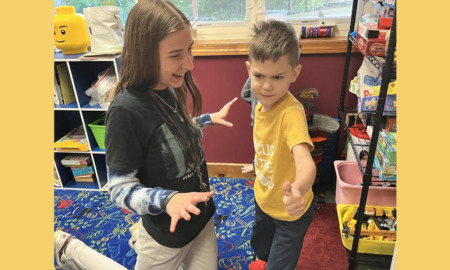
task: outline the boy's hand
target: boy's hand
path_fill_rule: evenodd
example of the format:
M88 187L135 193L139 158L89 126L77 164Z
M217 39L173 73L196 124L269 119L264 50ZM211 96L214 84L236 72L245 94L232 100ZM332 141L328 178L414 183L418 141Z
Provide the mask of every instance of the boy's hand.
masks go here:
M300 190L300 189L295 186L295 183L290 183L292 182L286 181L283 186L283 202L286 208L287 213L292 216L296 216L301 214L304 213L305 209L305 203L303 195Z
M253 164L248 164L250 165L245 165L241 167L241 172L244 173L252 173L256 172L254 170Z
M174 232L176 228L177 222L182 218L188 221L191 219L190 213L197 215L201 214L200 210L195 206L199 203L208 201L212 197L213 193L212 190L208 192L201 192L179 193L175 194L170 200L166 207L166 212L170 215L171 219L170 232Z
M233 125L232 123L225 120L225 119L228 115L230 109L233 104L237 101L237 97L235 97L235 98L223 106L223 107L219 112L211 113L210 114L211 120L214 125L220 125L230 127L234 126Z

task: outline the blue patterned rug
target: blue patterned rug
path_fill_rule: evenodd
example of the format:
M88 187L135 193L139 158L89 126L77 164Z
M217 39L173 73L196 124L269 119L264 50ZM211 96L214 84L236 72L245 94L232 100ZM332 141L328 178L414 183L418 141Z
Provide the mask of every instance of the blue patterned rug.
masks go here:
M117 207L110 201L107 193L98 191L55 189L54 194L54 228L68 232L74 235L92 248L120 263L129 269L133 269L136 261L136 253L128 246L128 240L130 236L128 229L131 225L138 221L139 216L125 209ZM214 200L216 204L216 212L214 216L215 227L218 245L218 270L224 270L239 269L246 270L253 257L253 252L250 245L250 239L254 216L254 207L253 180L232 178L210 178L210 183L214 193Z

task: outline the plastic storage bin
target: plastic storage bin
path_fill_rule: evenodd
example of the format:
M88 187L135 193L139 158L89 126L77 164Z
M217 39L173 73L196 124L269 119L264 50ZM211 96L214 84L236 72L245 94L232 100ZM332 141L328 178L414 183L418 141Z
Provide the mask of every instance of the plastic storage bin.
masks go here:
M376 240L360 239L359 241L357 253L364 253L384 255L392 255L394 251L396 241L382 240ZM342 204L337 205L337 210L339 222L339 227L340 229L342 242L346 249L351 250L354 238L350 234L347 238L342 231L344 227L343 220L343 216L350 205ZM357 208L359 205L352 205ZM369 206L366 206L366 210Z
M104 119L105 121L105 116L102 116L93 122L89 124L89 126L94 136L99 148L104 149L105 149L105 124Z
M362 182L362 177L357 161L343 161L339 160L334 162L337 179L336 188L336 204L354 204L359 205L362 189L362 185L358 184ZM392 207L396 207L396 187L369 186L369 188L366 205L385 206Z

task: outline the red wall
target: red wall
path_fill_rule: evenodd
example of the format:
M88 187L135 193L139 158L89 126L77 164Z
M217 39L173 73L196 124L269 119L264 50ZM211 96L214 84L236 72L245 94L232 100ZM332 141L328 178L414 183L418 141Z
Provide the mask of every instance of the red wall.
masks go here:
M196 57L194 61L195 68L193 72L194 77L202 93L203 99L203 112L217 112L223 105L234 97L238 97L238 101L233 105L230 114L227 119L234 124L233 128L218 126L207 127L204 131L203 144L207 162L240 163L250 163L253 159L254 153L252 139L252 130L250 114L251 108L240 96L242 87L248 77L245 65L248 56L219 56L217 57ZM341 91L345 54L319 54L317 55L302 55L300 59L302 66L302 71L296 82L292 84L290 90L309 88L317 88L320 96L314 100L315 112L337 117ZM349 71L350 76L348 82L354 77L362 61L362 54L353 54ZM352 105L356 104L355 96L347 92L346 105ZM342 150L345 143L341 138L340 150Z

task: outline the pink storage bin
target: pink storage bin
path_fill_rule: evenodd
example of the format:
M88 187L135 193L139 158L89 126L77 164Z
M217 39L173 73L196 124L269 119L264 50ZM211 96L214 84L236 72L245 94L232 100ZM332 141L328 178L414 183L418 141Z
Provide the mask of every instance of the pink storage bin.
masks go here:
M362 189L362 185L358 184L362 182L362 176L357 161L348 161L336 160L334 164L337 177L336 190L336 204L350 204L359 205ZM396 207L396 187L386 187L370 186L369 189L366 205Z

